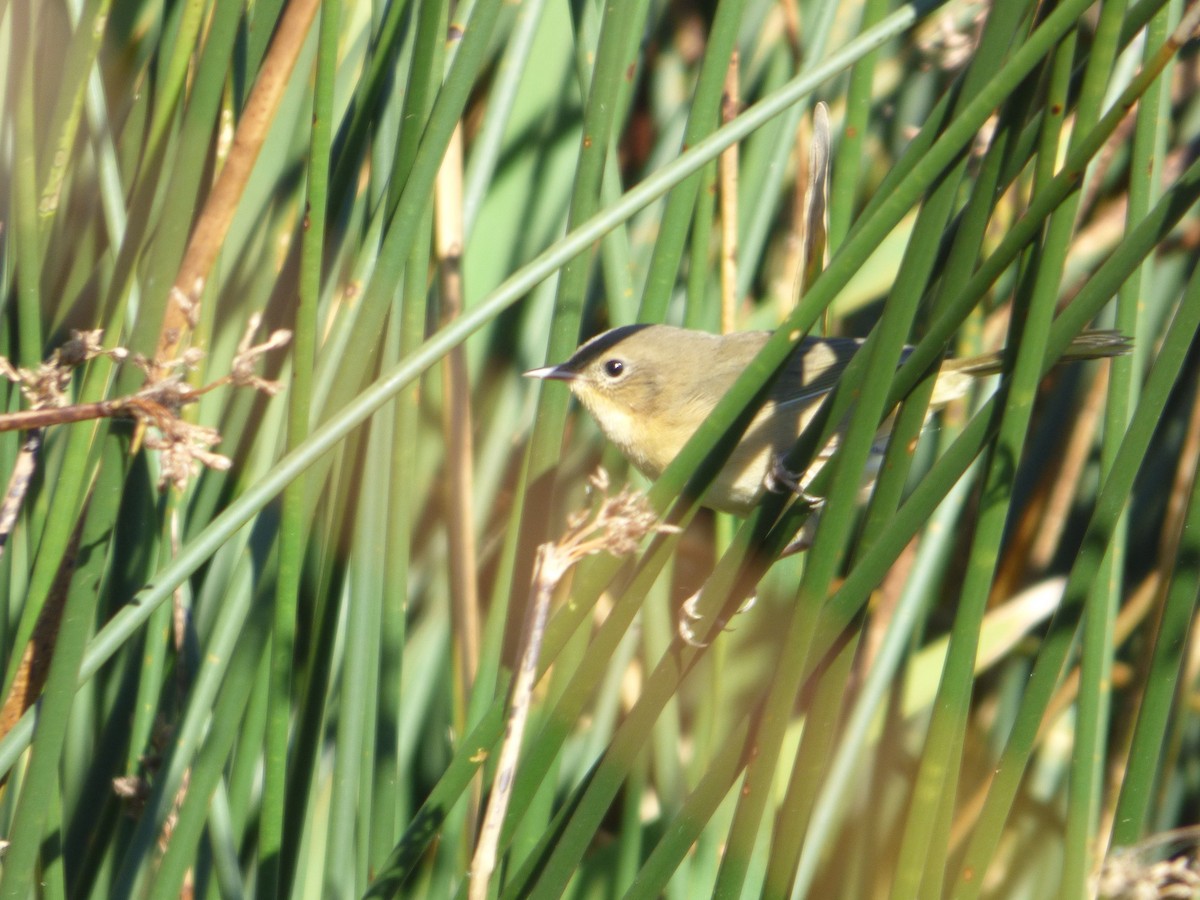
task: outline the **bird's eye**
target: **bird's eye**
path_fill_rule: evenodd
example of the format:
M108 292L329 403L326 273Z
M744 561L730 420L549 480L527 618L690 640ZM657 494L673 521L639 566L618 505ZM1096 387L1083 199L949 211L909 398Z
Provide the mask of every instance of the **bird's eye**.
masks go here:
M624 372L625 365L622 360L613 358L606 361L603 366L605 373L612 378L617 378Z

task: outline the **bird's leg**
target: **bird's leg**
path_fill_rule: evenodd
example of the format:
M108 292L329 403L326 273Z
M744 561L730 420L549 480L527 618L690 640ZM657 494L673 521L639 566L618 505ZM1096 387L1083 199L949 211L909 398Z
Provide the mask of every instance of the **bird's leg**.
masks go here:
M773 454L770 468L764 477L764 488L773 493L792 493L815 513L824 506L824 498L808 493L805 488L820 469L820 464L810 467L806 473L794 473L784 465L782 454ZM688 597L681 608L676 629L684 642L693 647L703 647L708 644L698 639L695 625L703 619L697 608L701 590ZM816 516L812 515L805 523L794 538L782 551L781 557L808 550L812 543L812 535L816 522ZM757 598L756 593L750 593L737 610L735 615L747 611L753 607ZM718 624L723 630L729 624L721 619Z

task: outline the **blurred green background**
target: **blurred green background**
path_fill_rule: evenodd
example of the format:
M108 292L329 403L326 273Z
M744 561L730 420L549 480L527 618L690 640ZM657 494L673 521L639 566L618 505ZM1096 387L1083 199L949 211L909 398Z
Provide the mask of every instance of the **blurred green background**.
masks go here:
M13 473L0 569L0 643L6 662L0 757L0 897L546 896L597 897L1146 897L1188 877L1161 864L1195 848L1200 792L1194 615L1200 569L1197 220L1200 71L1181 0L898 3L419 0L0 0L0 354L30 372L83 329L148 361L178 357L163 322L197 353L174 376L200 393L142 425L107 416L0 435L0 471ZM561 388L520 378L607 327L643 320L719 331L723 301L737 329L785 327L649 497L686 529L646 541L640 554L589 556L560 585L540 655L541 670L490 881L468 876L501 742L536 546L560 538L601 462L614 485L647 488ZM807 512L774 496L745 523L698 509L694 489L720 460L704 458L801 333L871 335L830 406L845 438L815 491L827 500L810 552L775 561ZM828 254L799 293L813 108L831 109ZM932 372L943 355L1006 348L1006 372L923 428ZM67 404L94 404L147 391L145 367L100 354L64 377ZM1134 340L1131 356L1046 370L1074 335L1087 328L1116 328ZM224 383L243 350L278 328L292 340L254 360L279 395ZM164 456L159 425L189 437L216 428L228 469L203 466L189 443ZM903 401L871 501L856 496L878 423ZM679 604L699 589L710 627L705 648L676 637ZM718 188L718 154L734 146L736 183ZM30 407L16 384L5 386L6 413ZM819 450L816 432L801 438L797 459ZM732 617L754 582L757 604Z

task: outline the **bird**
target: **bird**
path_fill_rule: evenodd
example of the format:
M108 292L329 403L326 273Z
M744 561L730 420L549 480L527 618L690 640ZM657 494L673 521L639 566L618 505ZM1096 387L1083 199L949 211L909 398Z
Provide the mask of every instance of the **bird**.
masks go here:
M636 324L613 328L583 343L565 362L524 372L527 378L565 382L605 435L634 467L650 479L657 479L772 335L770 331L744 331L719 335L661 324ZM807 336L800 341L761 407L700 503L739 516L748 516L767 491L790 479L778 464L816 414L822 398L833 389L864 338ZM1003 354L996 352L943 360L930 402L931 413L967 394L974 379L1000 372ZM1117 331L1087 331L1075 338L1062 359L1078 360L1118 356L1129 352L1131 342ZM802 477L789 482L799 494L837 447L837 433ZM873 469L877 469L891 429L891 417L881 425L872 450ZM905 346L901 362L913 349Z

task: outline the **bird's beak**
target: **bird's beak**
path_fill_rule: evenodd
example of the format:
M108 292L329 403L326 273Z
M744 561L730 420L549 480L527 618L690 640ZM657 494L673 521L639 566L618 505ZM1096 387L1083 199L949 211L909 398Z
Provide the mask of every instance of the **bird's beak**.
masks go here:
M577 373L560 366L548 366L527 371L523 373L524 377L528 377L543 380L555 380L571 382L577 378Z

